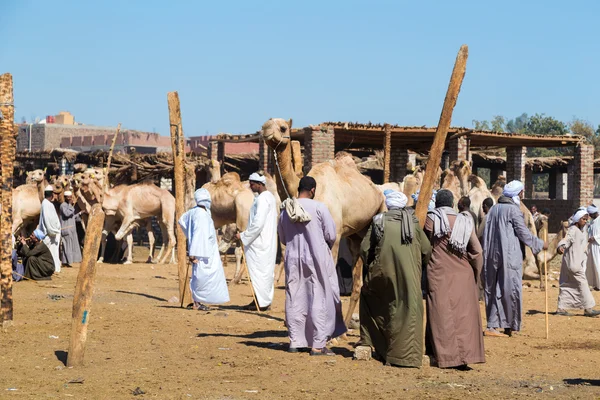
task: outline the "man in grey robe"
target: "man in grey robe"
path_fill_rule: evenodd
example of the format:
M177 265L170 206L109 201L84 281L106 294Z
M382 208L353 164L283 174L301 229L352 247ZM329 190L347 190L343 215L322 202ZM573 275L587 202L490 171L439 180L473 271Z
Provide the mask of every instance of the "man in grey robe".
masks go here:
M504 187L503 195L498 199L498 204L491 208L487 216L483 237L484 261L484 294L486 306L487 325L486 336L506 337L511 336L513 331L519 331L521 327L522 311L522 267L524 252L521 243L531 248L534 255L547 248L543 241L532 234L526 227L524 217L519 207L520 202L523 197L524 187L520 181L512 181ZM499 332L497 328L504 328L504 333Z
M584 229L588 220L589 216L585 207L581 207L571 218L571 224L564 239L560 241L557 248L557 252L564 255L562 260L560 277L559 282L559 293L557 310L556 315L573 316L565 310L570 309L584 309L584 316L591 317L595 317L599 315L600 311L591 309L595 306L595 301L589 288L588 282L586 278L586 272L588 237L587 233Z
M77 233L76 224L76 217L80 215L82 212L76 213L75 210L72 193L71 191L64 191L65 202L60 205L60 211L59 215L61 226L61 263L65 266L70 267L72 263L81 262L82 256Z
M300 213L288 212L293 209L286 206L281 212L278 228L279 237L286 246L285 261L286 294L285 311L290 343L289 352L297 352L301 348L311 348L310 355L335 355L326 346L327 341L346 332L346 328L343 321L337 274L331 250L336 238L336 228L335 223L326 205L315 200L316 182L310 175L300 179L297 202L301 208Z

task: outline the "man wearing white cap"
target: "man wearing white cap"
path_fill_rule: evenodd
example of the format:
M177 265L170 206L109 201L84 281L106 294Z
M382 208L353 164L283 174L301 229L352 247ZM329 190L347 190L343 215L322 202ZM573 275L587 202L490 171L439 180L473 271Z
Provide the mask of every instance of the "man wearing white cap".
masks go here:
M483 273L486 308L487 324L486 336L506 337L511 336L513 331L519 331L521 326L522 312L522 267L524 251L521 247L522 244L531 248L534 255L547 248L543 241L532 234L526 227L524 217L519 206L524 193L524 185L519 181L515 180L505 185L502 196L498 200L498 204L491 209L487 217L483 235L484 265ZM504 329L504 333L498 331L499 327Z
M593 204L587 207L587 211L591 219L588 223L589 244L588 249L588 258L586 272L586 276L589 285L597 291L600 291L600 221L598 208Z
M49 249L54 259L55 271L57 273L61 271L61 261L59 255L59 248L61 236L61 228L60 221L53 203L55 200L56 196L51 185L48 185L44 191L44 199L41 205L41 210L39 224L37 228L45 235L43 241Z
M74 263L81 262L82 256L77 233L76 224L76 219L82 212L76 213L75 210L72 192L67 190L64 194L65 201L60 205L60 215L59 215L61 226L61 263L69 268L73 262Z
M558 254L564 254L562 261L559 282L559 295L556 315L571 316L572 314L567 311L569 309L584 309L584 315L590 317L595 317L600 314L600 311L593 310L595 303L586 278L587 249L588 243L588 236L584 229L589 217L586 207L580 207L571 218L571 223L565 238L559 242L557 249Z
M275 197L266 189L266 178L258 173L254 173L249 176L250 187L253 192L257 194L251 209L247 229L235 236L243 242L248 270L257 301L261 311L267 310L271 305L274 294L274 275L277 247L277 210ZM253 302L244 308L251 310L257 309Z

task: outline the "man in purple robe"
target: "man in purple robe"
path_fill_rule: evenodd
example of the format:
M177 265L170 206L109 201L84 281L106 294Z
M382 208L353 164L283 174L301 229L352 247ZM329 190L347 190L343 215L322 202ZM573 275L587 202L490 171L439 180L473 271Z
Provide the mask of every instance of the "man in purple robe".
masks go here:
M297 352L303 348L311 348L310 355L336 355L326 347L327 340L347 332L343 320L337 275L331 249L336 239L336 230L335 223L326 205L315 200L316 182L313 177L307 176L300 180L298 191L298 199L289 199L284 202L278 227L279 237L286 246L285 261L286 291L286 321L290 341L289 352Z

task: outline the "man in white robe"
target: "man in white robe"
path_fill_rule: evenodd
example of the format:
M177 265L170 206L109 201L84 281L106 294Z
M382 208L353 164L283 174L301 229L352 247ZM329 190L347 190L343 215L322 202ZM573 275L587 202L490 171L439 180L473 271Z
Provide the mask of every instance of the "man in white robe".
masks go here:
M245 249L246 263L258 305L261 311L267 311L273 301L274 291L274 275L277 247L277 210L275 197L266 189L266 177L254 172L249 178L251 190L257 194L251 209L247 229L235 236L241 240ZM244 308L250 310L256 310L256 305L252 302Z
M188 255L192 264L192 275L190 286L193 302L193 309L204 311L210 310L205 304L221 304L229 302L230 298L218 248L216 233L210 211L211 203L210 193L205 189L199 189L193 194L197 206L184 213L178 222L186 236L188 243Z
M61 271L61 262L59 254L59 248L61 236L61 228L60 221L53 202L55 200L56 196L51 185L48 185L44 191L44 199L41 205L41 210L39 224L37 228L44 233L45 237L42 242L49 248L53 258L55 266L55 272L58 273Z
M571 218L571 224L564 239L560 241L557 248L557 252L564 255L562 261L559 282L559 290L558 303L556 315L571 316L573 315L566 310L570 309L584 309L584 316L595 317L600 314L600 311L594 310L595 301L589 288L585 272L586 268L587 256L588 236L584 229L588 219L588 214L586 208L582 206Z
M600 221L598 208L593 204L587 207L587 211L591 219L589 223L588 232L589 233L588 258L586 270L586 276L589 285L597 291L600 291Z

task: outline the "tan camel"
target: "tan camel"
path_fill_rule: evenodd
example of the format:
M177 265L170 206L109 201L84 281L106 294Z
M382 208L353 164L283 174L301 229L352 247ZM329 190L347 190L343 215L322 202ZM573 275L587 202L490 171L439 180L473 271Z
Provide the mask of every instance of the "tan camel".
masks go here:
M451 191L453 195L454 199L454 206L456 207L458 200L462 197L461 195L462 191L461 190L460 181L456 175L453 170L448 169L443 172L442 177L442 183L441 188Z
M471 185L471 189L468 194L468 196L471 201L471 212L472 210L481 222L484 216L482 205L483 201L487 198L492 198L492 194L488 189L485 181L476 175L473 174L469 176L469 181Z
M13 235L20 231L23 236L27 236L32 226L36 226L41 210L41 203L44 197L44 190L48 183L44 176L44 172L40 169L28 172L28 176L27 180L31 183L18 186L12 192L12 200L13 204L12 211L12 219L13 217L12 229Z
M385 208L381 191L366 177L360 173L350 154L342 153L337 155L335 159L314 165L308 174L316 180L317 184L315 199L327 205L336 225L337 237L332 249L333 259L337 260L339 244L341 237L348 237L356 263L354 269L354 285L346 321L348 323L358 300L360 289L362 285L362 263L358 257L358 248L360 247L361 237L370 225L373 217ZM262 136L266 144L275 150L279 165L282 179L277 179L278 189L281 197L286 198L286 192L293 197L297 196L298 183L300 178L294 168L290 139L290 125L282 118L271 118L262 127Z
M459 183L460 193L460 197L467 196L470 190L469 178L471 175L471 170L470 163L464 160L454 161L451 166L453 172Z

